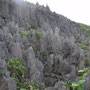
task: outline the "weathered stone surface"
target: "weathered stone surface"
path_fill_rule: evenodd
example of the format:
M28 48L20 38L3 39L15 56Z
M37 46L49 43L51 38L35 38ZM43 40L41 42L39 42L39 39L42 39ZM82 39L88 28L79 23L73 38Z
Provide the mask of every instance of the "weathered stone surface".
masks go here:
M68 90L68 88L66 84L67 83L65 83L62 81L58 81L55 85L56 88L58 88L58 90Z
M88 45L88 50L85 50L80 48L80 44L83 44L83 42L88 41L89 44L90 40L90 37L86 37L86 34L83 32L78 24L71 21L65 17L55 13L56 12L51 12L48 6L44 7L45 6L40 6L38 3L35 5L31 3L27 2L23 0L0 0L0 59L1 57L0 63L0 72L4 72L5 75L1 76L0 77L0 90L16 90L16 85L12 78L10 78L4 59L8 60L9 59L14 58L16 57L21 59L25 64L27 68L27 72L25 73L25 77L27 78L29 82L33 81L39 84L40 88L38 89L43 90L67 90L68 88L67 86L65 89L66 84L63 82L67 79L71 80L72 81L76 81L78 76L77 75L79 69L83 69L86 65L86 58L90 59L90 45ZM88 72L88 77L86 78L86 82L84 85L84 90L90 90L90 76ZM1 63L3 60L3 71L1 68L2 68ZM21 33L19 32L22 31Z
M27 66L29 70L29 71L26 76L28 75L30 80L30 81L35 82L37 82L39 85L42 85L43 77L43 69L44 67L42 63L36 59L34 54L33 49L31 46L30 49L29 47L25 53L25 58L26 56L25 60L27 61L25 61ZM41 86L41 87L42 87L43 86Z
M20 43L14 43L12 47L12 53L13 57L23 58L22 57L22 53L20 45Z
M44 90L59 90L57 88L53 87L49 87Z
M0 57L4 59L5 58L7 57L8 53L5 43L6 42L0 42Z

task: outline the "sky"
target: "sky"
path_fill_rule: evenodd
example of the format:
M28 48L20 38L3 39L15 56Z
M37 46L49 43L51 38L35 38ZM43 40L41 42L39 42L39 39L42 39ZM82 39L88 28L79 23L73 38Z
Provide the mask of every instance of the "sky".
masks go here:
M44 6L48 5L50 7L51 11L55 11L56 13L61 14L70 19L73 21L80 22L78 23L83 23L89 25L90 25L90 0L26 0L31 2L34 3L38 2L40 5L44 5Z

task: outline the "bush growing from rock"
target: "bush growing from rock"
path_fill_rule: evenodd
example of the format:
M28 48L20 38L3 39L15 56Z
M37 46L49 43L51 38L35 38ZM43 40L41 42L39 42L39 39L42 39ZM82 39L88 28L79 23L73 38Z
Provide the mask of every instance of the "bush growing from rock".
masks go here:
M25 35L27 35L29 34L25 31L20 30L19 32L21 36L21 37Z
M37 90L38 86L39 88L38 84L34 83L35 82L30 83L25 80L23 76L26 69L26 68L23 63L24 62L22 62L17 58L13 59L8 60L7 65L7 67L10 73L10 76L14 78L13 79L16 81L17 89L20 90L27 90L28 89L33 90Z
M70 87L70 90L83 90L82 84L87 80L82 79L85 77L87 77L88 73L88 67L87 67L82 70L77 71L82 74L81 75L78 79L78 81L74 82L72 82L68 80L66 81L68 86Z

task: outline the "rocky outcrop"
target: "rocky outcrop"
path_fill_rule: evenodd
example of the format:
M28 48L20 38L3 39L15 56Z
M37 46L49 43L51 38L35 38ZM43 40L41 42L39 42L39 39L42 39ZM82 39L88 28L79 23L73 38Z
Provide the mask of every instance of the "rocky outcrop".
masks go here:
M78 77L78 70L82 69L85 67L90 66L90 60L89 62L90 56L90 41L85 32L83 32L78 24L71 21L65 17L57 14L55 12L51 12L48 6L44 7L45 6L40 6L38 3L35 5L31 3L23 1L24 0L0 0L0 59L0 81L0 90L16 90L16 86L15 81L11 78L7 69L6 62L10 59L18 57L22 62L23 61L27 68L27 72L26 70L24 77L28 79L29 82L33 82L33 81L39 84L40 90L67 90L68 86L66 85L65 80L76 81ZM85 90L90 90L89 83L90 85L90 76L88 72L88 76L86 79L87 82L83 85L84 89Z
M75 24L71 21L65 17L57 14L55 12L51 12L48 6L44 7L45 6L40 6L38 3L35 5L31 3L27 2L25 2L22 0L0 0L1 7L0 10L0 22L1 20L0 24L1 22L0 26L6 25L9 21L14 21L14 22L19 24L19 26L25 26L26 28L26 29L30 29L30 24L33 25L35 25L35 27L42 28L45 30L47 30L51 28L51 29L55 30L56 27L58 27L62 33L59 34L61 34L65 33L64 34L71 37L71 36L75 36L74 37L79 39L76 40L81 39L78 41L83 40L83 38L82 33L78 24ZM28 25L28 28L27 27ZM82 37L79 37L80 36Z

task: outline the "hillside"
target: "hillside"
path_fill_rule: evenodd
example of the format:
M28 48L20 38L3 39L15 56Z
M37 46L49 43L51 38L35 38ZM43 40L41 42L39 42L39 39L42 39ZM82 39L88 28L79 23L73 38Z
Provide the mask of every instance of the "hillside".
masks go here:
M42 6L37 3L35 5L29 2L27 2L23 0L0 0L0 90L72 90L66 82L67 80L73 82L78 81L78 79L82 74L78 73L79 70L83 70L83 67L86 71L84 72L88 75L84 75L84 79L85 81L83 84L81 81L83 89L86 90L90 90L90 26L74 22L63 16L51 11L49 7L47 5L46 7ZM88 70L86 70L87 68L88 66Z

